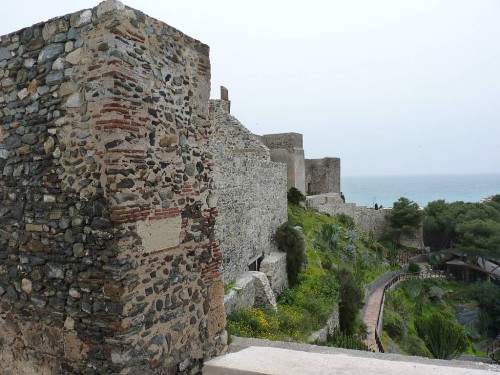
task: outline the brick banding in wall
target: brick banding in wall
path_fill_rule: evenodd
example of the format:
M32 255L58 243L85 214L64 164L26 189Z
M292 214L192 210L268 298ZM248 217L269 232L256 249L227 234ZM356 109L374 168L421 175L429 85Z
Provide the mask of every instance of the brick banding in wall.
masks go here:
M0 38L0 249L0 366L4 372L30 374L176 373L185 374L200 371L203 360L223 352L226 342L221 266L222 256L214 235L217 210L206 203L213 191L212 182L213 160L208 156L209 136L212 132L208 109L210 86L210 64L207 46L163 23L113 0L108 0L93 8L40 23Z

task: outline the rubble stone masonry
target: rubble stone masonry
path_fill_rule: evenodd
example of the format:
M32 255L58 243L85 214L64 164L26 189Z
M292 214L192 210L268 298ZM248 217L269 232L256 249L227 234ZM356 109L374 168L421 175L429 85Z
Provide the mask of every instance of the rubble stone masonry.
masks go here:
M236 279L248 271L251 264L258 265L264 259L263 267L274 291L281 292L287 285L285 254L278 251L274 241L275 230L287 220L287 190L286 165L270 161L270 151L258 137L249 131L234 117L229 114L229 100L210 100L211 118L214 124L214 132L210 142L210 147L214 160L214 182L219 213L215 226L216 238L220 240L223 257L223 277L226 282Z
M108 0L97 7L47 21L0 38L0 372L7 374L154 374L195 373L203 360L223 351L226 343L223 282L221 276L222 254L214 239L214 225L218 208L210 204L213 163L206 150L212 129L209 119L210 66L207 46L162 23L116 1Z

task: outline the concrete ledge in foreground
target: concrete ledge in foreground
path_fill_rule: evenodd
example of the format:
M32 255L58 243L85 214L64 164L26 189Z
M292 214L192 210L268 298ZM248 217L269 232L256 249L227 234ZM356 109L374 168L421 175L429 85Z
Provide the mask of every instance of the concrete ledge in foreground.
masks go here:
M499 367L487 364L463 367L456 367L457 363L433 360L415 362L369 357L361 357L357 355L350 355L345 353L331 354L308 352L272 347L252 346L239 351L231 353L211 360L205 363L203 370L203 375L298 375L349 374L378 375L382 374L395 375L426 375L430 374L451 375L481 375L498 373Z

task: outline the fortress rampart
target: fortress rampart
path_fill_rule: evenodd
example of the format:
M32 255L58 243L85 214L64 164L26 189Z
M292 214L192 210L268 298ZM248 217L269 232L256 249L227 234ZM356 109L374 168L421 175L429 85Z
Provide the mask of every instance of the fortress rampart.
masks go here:
M335 198L313 197L311 205L329 213L346 212L365 230L380 232L385 221L383 212L362 210L340 203L340 158L305 160L301 133L290 133L255 136L231 115L227 89L222 89L221 100L210 100L210 66L208 46L159 21L114 0L107 0L98 6L41 23L0 38L0 292L0 370L14 374L197 374L203 361L226 351L226 310L259 302L275 306L274 295L287 287L286 255L278 251L273 239L276 228L287 220L286 190L293 186L305 192L330 193ZM246 288L239 294L224 295L223 283L235 279Z
M223 282L221 275L222 254L215 238L216 207L211 203L214 193L211 186L213 161L208 152L208 140L213 128L209 120L210 64L207 46L148 16L110 0L96 7L45 22L2 37L0 43L0 261L0 359L2 372L17 374L106 373L142 374L194 372L203 359L222 353L226 344Z
M223 276L225 283L237 279L249 271L262 271L266 273L271 287L276 293L287 287L286 266L286 255L278 251L274 242L274 237L277 227L287 221L287 190L286 165L270 161L270 151L257 136L248 131L230 112L227 90L223 91L226 99L210 100L210 109L214 132L210 140L210 148L214 161L214 173L213 181L217 199L218 215L215 227L215 233L223 253Z
M287 167L287 188L295 187L303 193L305 193L305 168L303 144L303 138L302 134L294 133L282 133L280 134L270 134L261 136L262 141L270 150L272 162L284 163Z

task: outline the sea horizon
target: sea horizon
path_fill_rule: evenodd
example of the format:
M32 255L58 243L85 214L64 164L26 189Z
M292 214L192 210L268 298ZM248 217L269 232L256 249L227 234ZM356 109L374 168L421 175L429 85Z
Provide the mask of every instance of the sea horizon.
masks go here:
M405 197L417 203L421 207L425 207L429 202L441 199L450 202L460 201L467 202L478 202L485 198L500 193L500 173L470 173L466 174L442 174L367 176L341 176L341 189L348 203L355 203L361 206L373 207L375 203L379 206L390 207L401 197Z

